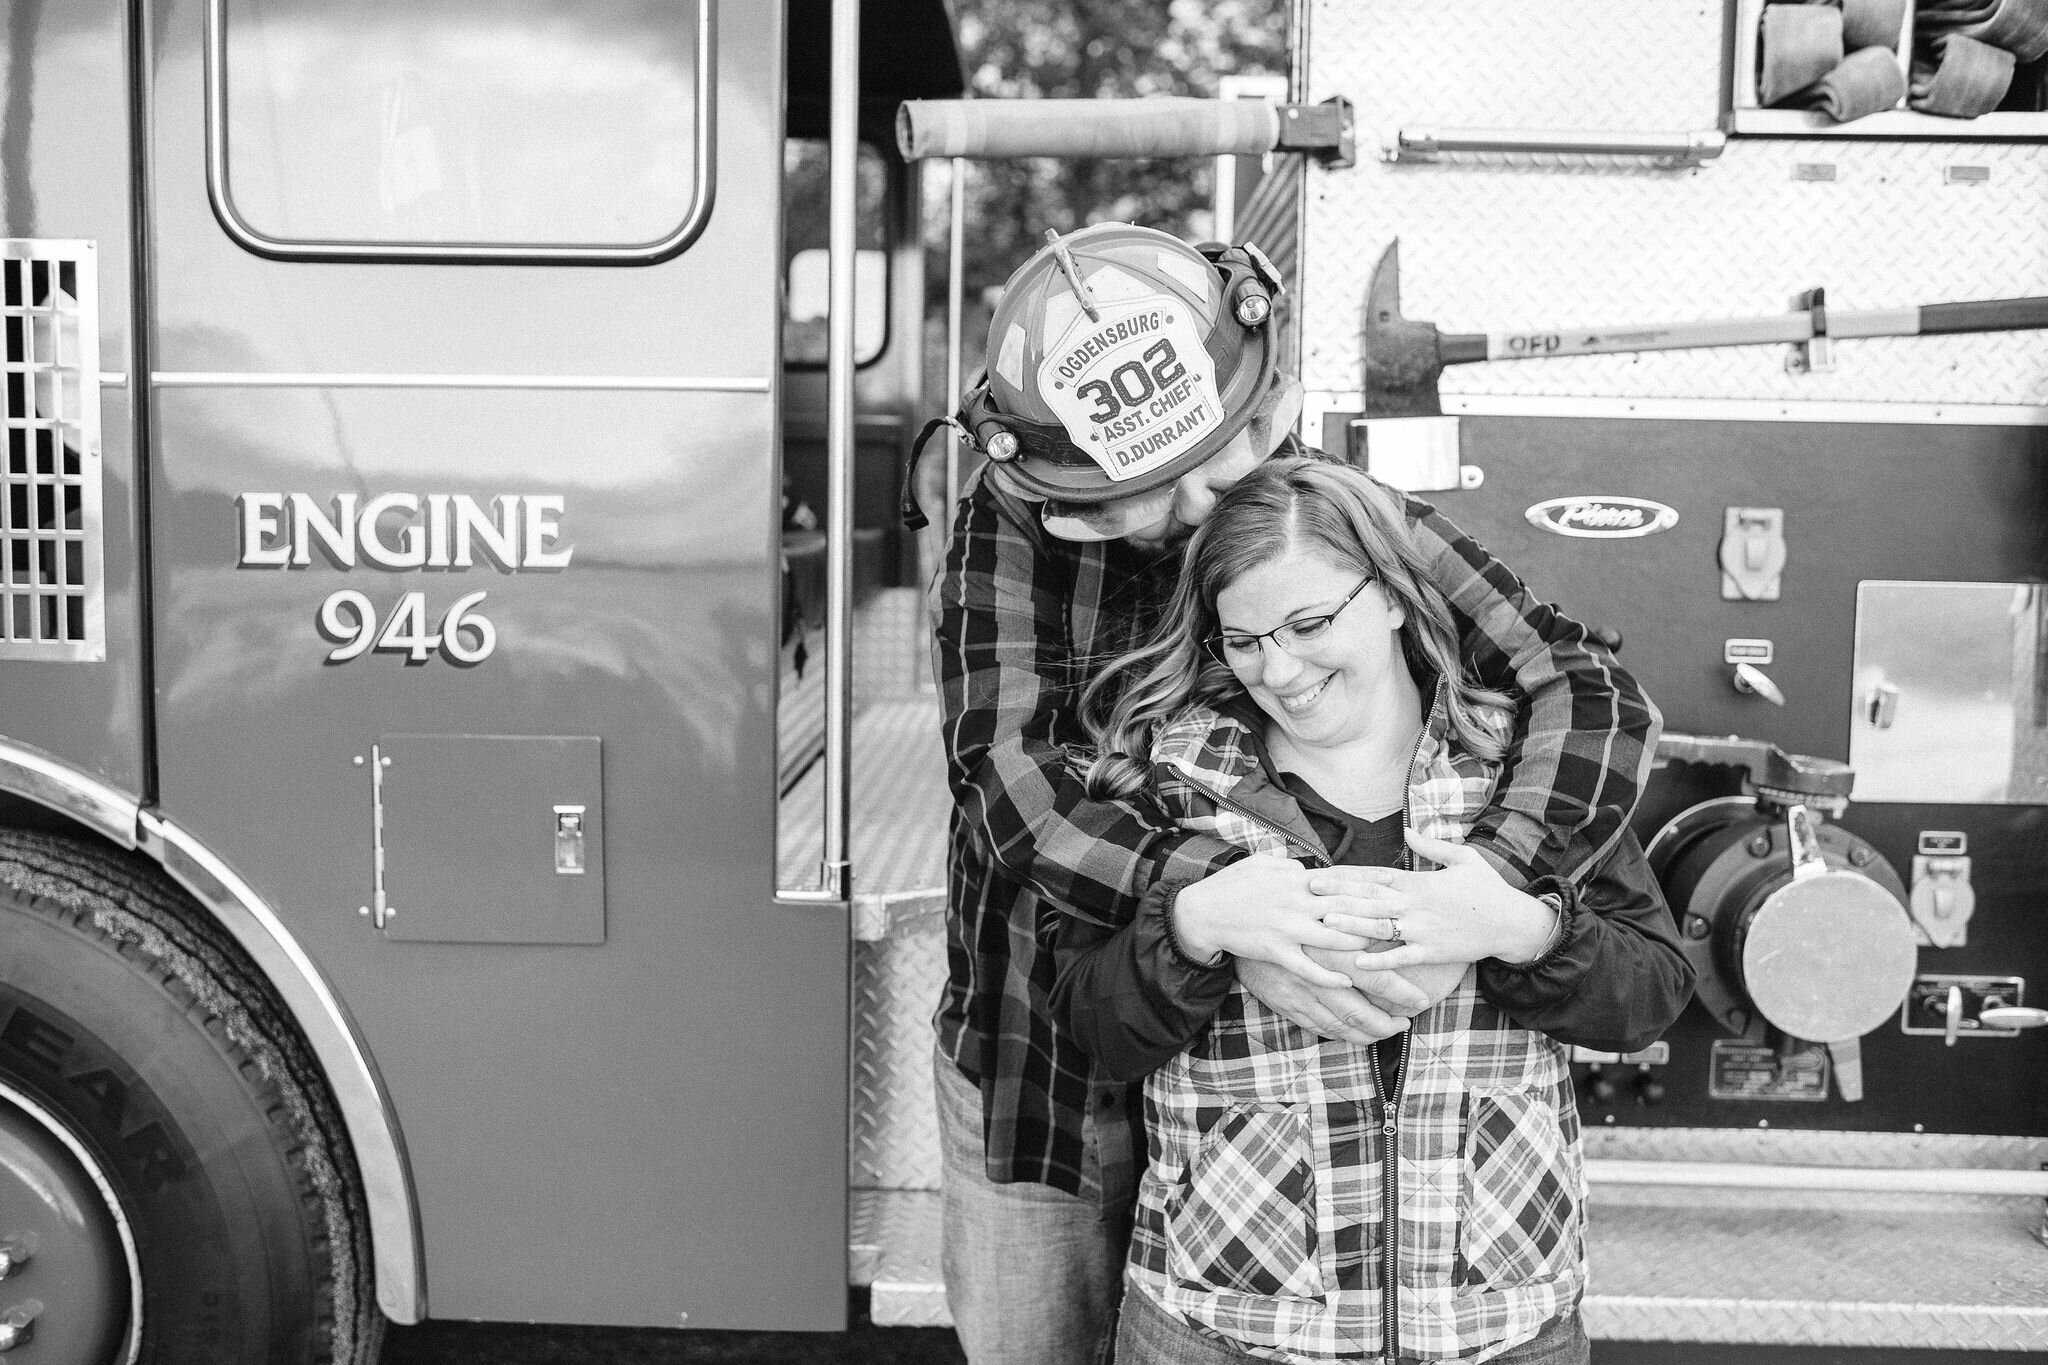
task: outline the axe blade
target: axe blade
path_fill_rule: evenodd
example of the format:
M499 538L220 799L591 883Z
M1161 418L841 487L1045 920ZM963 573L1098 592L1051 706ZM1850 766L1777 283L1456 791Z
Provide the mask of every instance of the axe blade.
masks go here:
M1365 365L1365 415L1372 417L1441 415L1438 381L1443 365L1440 330L1432 323L1408 320L1402 315L1400 297L1399 241L1397 237L1384 251L1373 272L1365 304L1363 346Z

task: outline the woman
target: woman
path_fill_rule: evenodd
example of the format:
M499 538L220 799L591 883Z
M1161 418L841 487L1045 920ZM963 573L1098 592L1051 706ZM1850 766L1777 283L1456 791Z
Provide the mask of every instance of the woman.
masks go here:
M1107 669L1083 704L1099 748L1088 779L1104 795L1148 790L1176 818L1263 856L1375 867L1374 918L1277 927L1259 906L1220 904L1201 885L1157 887L1135 922L1113 932L1066 917L1053 1008L1111 1078L1145 1077L1150 1162L1140 1187L1117 1355L1126 1362L1405 1358L1561 1362L1590 1358L1576 1308L1584 1287L1583 1188L1575 1104L1561 1039L1625 1048L1645 1045L1683 1009L1692 977L1634 839L1611 852L1581 894L1566 882L1518 892L1458 841L1498 784L1512 701L1471 684L1457 658L1458 629L1411 543L1401 501L1359 471L1319 460L1280 459L1238 482L1190 543L1170 610L1153 642ZM1321 1039L1290 1024L1234 985L1233 956L1263 957L1328 985L1376 968L1409 974L1435 1001L1394 1038L1369 1046ZM1443 870L1410 872L1408 849Z

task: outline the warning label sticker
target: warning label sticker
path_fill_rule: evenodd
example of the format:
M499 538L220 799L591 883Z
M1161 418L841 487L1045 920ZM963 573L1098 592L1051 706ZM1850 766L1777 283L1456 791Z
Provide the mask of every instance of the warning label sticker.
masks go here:
M1829 1057L1823 1047L1805 1044L1781 1056L1776 1048L1730 1039L1718 1039L1711 1046L1709 1097L1724 1100L1822 1102L1828 1098Z
M1039 369L1039 390L1075 442L1116 482L1139 477L1187 453L1224 420L1212 362L1187 304L1158 296L1102 308L1096 321L1082 313L1048 352Z

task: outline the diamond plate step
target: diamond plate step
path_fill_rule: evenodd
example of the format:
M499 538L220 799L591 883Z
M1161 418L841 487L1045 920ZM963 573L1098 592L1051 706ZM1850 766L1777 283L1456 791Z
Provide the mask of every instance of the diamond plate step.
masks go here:
M937 1191L853 1190L850 1211L850 1282L870 1288L870 1320L879 1326L952 1326L952 1320L946 1304L940 1258L941 1205Z
M849 1179L856 1188L935 1190L940 1166L932 1088L933 1016L947 973L944 933L946 828L950 810L935 694L872 701L853 721L851 851L854 870L853 1049ZM782 803L778 876L782 885L800 885L814 876L821 842L822 774L814 768Z
M946 785L935 695L872 702L854 719L852 745L851 853L855 877L855 938L871 942L944 909L946 827L951 805ZM815 878L822 840L822 767L814 766L781 803L777 875L782 886L804 885Z
M1601 1186L1593 1191L1588 1242L1592 1285L1582 1308L1588 1332L1596 1339L2048 1352L2048 1250L2036 1239L2043 1213L2041 1200ZM852 1210L854 1283L871 1286L873 1319L879 1325L949 1325L940 1266L940 1212L937 1192L856 1190ZM1785 1135L1793 1141L1753 1155L1780 1158L1796 1148L1814 1164L1840 1164L1840 1156L1867 1156L1870 1144L1904 1149L1888 1135ZM1678 1143L1716 1156L1757 1145L1746 1134L1703 1131L1671 1133ZM1953 1157L1964 1146L1977 1156L2032 1139L1935 1139L1929 1153ZM1625 1143L1633 1156L1658 1147L1671 1157L1672 1141Z
M1591 1206L1590 1287L1584 1310L1588 1331L1597 1338L2048 1352L2048 1252L2033 1238L2042 1220L2040 1200L1645 1187L1595 1187Z

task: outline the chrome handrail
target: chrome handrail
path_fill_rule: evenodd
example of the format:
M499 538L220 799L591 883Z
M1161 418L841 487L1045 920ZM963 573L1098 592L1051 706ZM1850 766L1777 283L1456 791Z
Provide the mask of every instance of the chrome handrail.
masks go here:
M1728 137L1718 130L1659 132L1625 131L1464 128L1402 128L1383 144L1382 159L1389 161L1427 161L1446 154L1572 154L1654 158L1693 166L1722 155Z
M965 158L951 158L947 317L947 395L942 409L950 412L960 401L964 380L962 369L964 265ZM946 502L943 516L939 520L942 546L959 499L959 430L949 423L946 429Z
M824 682L823 843L817 888L777 891L778 899L811 904L850 904L852 891L850 856L850 765L854 407L854 352L860 0L833 0L831 35L831 85L829 131L829 288L827 352L826 652Z

